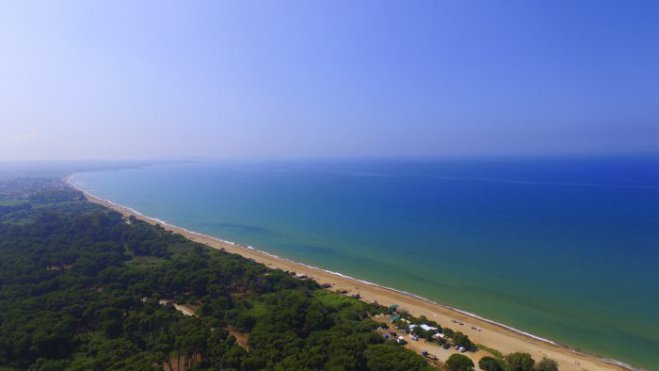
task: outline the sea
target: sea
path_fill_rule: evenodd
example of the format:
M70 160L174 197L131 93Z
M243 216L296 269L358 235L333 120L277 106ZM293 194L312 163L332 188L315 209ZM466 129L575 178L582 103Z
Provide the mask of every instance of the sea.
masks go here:
M172 224L256 248L276 255L407 292L493 320L551 341L643 368L659 369L659 156L584 156L562 157L437 159L331 159L194 161L78 173L71 180L96 195Z

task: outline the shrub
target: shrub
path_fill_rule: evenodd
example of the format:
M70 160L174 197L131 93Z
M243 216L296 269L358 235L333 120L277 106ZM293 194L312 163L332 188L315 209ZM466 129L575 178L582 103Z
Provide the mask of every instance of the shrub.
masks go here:
M506 356L506 360L508 365L508 371L533 371L533 367L535 362L530 354L526 353L516 352Z
M472 360L465 356L461 354L453 354L446 360L446 365L450 371L470 371L474 369L474 364Z
M558 371L558 366L557 362L551 359L549 359L545 357L537 364L535 370L538 371Z
M481 369L485 371L501 371L505 370L501 362L495 358L486 356L486 357L481 358L481 359L478 364Z

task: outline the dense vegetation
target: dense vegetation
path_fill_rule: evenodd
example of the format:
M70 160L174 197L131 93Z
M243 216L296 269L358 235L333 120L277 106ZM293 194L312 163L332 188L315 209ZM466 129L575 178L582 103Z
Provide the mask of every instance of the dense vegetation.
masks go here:
M240 256L212 250L163 229L132 218L125 220L120 214L86 201L82 195L51 179L0 180L0 369L59 370L152 369L183 370L275 369L282 370L322 369L351 370L423 370L432 368L422 357L383 337L373 330L386 325L370 320L373 314L387 312L387 308L321 289L314 281L297 279L287 272L270 269ZM467 336L423 317L418 318L400 310L396 327L405 332L410 325L428 324L444 334L443 338L432 337L434 333L415 326L412 333L426 340L473 350L477 347ZM477 366L484 370L558 370L556 362L544 359L537 363L526 353L514 353L506 356L487 348L497 358L483 357ZM473 361L460 354L454 354L446 361L445 368L451 370L473 370Z
M0 369L64 370L151 369L318 369L420 370L431 368L422 357L384 339L372 330L379 326L368 315L375 307L322 289L313 281L296 279L286 272L272 270L239 256L207 249L178 235L134 219L124 220L121 215L85 201L80 192L58 189L54 191L43 190L19 200L5 200L0 210ZM175 304L194 310L195 316L186 316L175 308Z
M468 371L473 370L474 364L472 360L465 356L461 354L453 354L447 359L446 364L447 368L452 371Z

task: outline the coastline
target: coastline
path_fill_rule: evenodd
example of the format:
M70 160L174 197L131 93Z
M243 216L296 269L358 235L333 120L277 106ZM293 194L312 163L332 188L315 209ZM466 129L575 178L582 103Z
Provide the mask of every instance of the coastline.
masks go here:
M152 224L159 224L166 229L212 248L234 253L263 264L270 268L291 271L308 276L321 284L330 284L333 290L344 290L352 294L359 294L362 300L368 302L376 301L383 305L398 304L415 316L424 315L428 318L466 334L476 343L497 349L505 354L516 352L528 352L538 361L544 357L552 358L558 362L561 370L622 370L634 368L622 362L582 352L561 344L444 304L438 303L412 293L381 285L285 258L258 249L186 229L143 214L133 209L96 196L71 180L71 176L66 176L63 181L70 187L82 192L89 201L110 208L126 216L133 216ZM481 351L466 354L476 361L489 352ZM464 323L460 326L452 321Z

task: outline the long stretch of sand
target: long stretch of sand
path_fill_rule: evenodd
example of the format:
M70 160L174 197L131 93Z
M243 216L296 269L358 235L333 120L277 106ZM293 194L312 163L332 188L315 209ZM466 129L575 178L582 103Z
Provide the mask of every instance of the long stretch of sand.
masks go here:
M588 354L580 353L567 347L516 330L471 314L406 293L300 263L292 261L245 246L181 228L144 215L132 209L95 196L77 186L67 178L66 180L69 185L83 192L88 200L112 209L126 216L132 216L153 224L159 224L168 230L183 235L189 239L216 249L220 249L243 256L270 267L303 274L322 284L330 284L336 290L345 290L353 294L359 294L362 300L369 302L375 301L384 305L397 304L417 317L423 315L441 324L467 334L475 343L496 349L505 354L516 352L525 352L530 354L537 360L547 357L558 361L561 370L615 370L630 369L624 365ZM476 360L486 353L479 351L475 353L467 353ZM453 320L463 323L463 326L452 322Z

